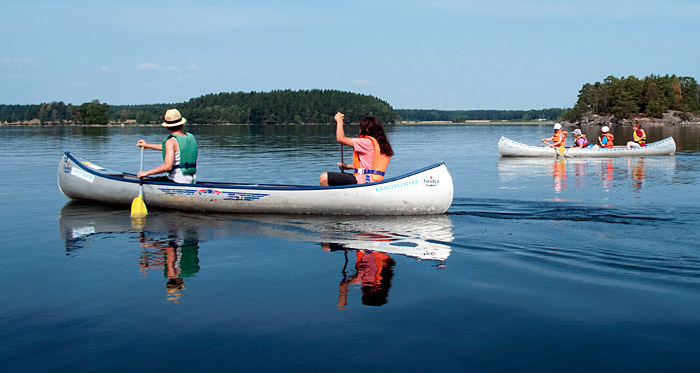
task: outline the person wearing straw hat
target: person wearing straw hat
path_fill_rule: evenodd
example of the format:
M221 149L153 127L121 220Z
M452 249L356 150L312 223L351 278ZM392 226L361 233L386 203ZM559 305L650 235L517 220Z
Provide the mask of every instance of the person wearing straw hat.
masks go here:
M187 122L177 109L168 109L164 116L164 122L160 124L167 129L170 133L161 144L150 144L143 140L137 141L137 146L147 149L157 150L162 152L163 158L163 163L159 166L149 170L138 172L137 177L140 178L156 174L167 172L167 175L155 179L159 181L170 181L178 183L195 183L196 165L198 153L197 143L195 138L191 133L182 131L183 125Z

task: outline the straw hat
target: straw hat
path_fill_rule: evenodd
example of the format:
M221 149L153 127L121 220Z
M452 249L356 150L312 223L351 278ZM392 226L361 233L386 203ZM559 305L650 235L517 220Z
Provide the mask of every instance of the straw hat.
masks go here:
M186 119L181 116L180 112L176 109L168 109L165 114L164 119L165 120L161 125L165 127L172 127L181 125L185 125Z

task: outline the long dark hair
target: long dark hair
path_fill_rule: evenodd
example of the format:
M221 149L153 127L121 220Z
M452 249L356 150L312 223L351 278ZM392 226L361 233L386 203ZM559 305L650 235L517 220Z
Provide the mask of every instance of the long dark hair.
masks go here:
M380 152L385 155L389 156L393 156L394 154L393 150L386 135L382 125L380 121L376 117L369 116L362 119L360 123L360 128L359 135L371 136L376 139L380 147Z

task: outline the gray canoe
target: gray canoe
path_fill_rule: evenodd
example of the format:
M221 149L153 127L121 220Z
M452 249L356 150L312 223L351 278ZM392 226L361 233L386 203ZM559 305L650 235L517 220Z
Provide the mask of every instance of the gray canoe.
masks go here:
M535 146L523 144L512 140L505 137L501 137L497 144L497 148L502 157L555 157L559 156L572 157L605 157L638 156L669 156L674 154L676 149L676 144L673 138L671 137L652 143L648 143L645 147L633 148L626 148L626 146L615 147L611 149L567 148L553 148L541 146Z
M163 208L196 211L243 213L304 214L383 215L424 215L445 213L451 205L453 198L453 179L443 162L407 174L374 183L331 187L263 184L246 184L211 182L199 182L195 184L182 184L152 181L146 178L143 182L143 200L148 208ZM139 194L139 181L134 174L123 173L105 168L66 152L63 156L58 167L57 176L59 189L67 198L90 200L128 207Z

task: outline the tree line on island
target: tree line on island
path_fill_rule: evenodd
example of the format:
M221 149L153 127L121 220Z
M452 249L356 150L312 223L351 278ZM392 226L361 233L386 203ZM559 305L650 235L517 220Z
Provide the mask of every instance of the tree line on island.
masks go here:
M672 111L682 118L689 114L700 115L700 87L695 79L691 77L668 75L663 76L653 75L640 79L633 76L617 78L610 75L601 82L597 82L593 84L585 84L579 92L578 99L572 109L565 112L562 117L563 120L580 120L583 116L593 114L624 119L639 116L646 116L654 118L662 118L664 113Z
M78 105L56 102L28 105L0 105L0 123L79 124L106 124L110 123L147 124L161 123L164 111L172 107L177 107L190 123L207 124L285 124L330 123L335 112L342 111L349 122L359 122L364 116L371 115L388 124L404 121L424 122L433 121L445 121L457 123L473 120L508 121L564 120L575 121L592 114L624 119L639 116L661 118L664 113L671 111L682 118L700 115L700 87L693 77L650 75L641 80L633 76L617 78L610 76L600 82L583 85L573 109L559 108L524 110L455 110L395 109L385 101L370 95L334 90L280 90L268 92L232 92L205 95L182 103L131 105L111 105L95 100Z
M34 121L43 124L64 124L68 123L87 124L130 123L147 124L160 123L164 112L169 108L176 107L190 123L207 124L279 124L330 123L336 112L341 111L350 122L359 122L364 116L371 115L386 123L393 123L399 120L398 114L388 103L373 96L335 90L280 90L269 92L238 92L209 94L181 103L137 105L110 105L94 100L77 106L60 102L45 103L38 105L0 105L0 123L17 123Z
M518 122L544 120L558 120L567 109L561 108L547 108L549 109L515 110L454 110L420 109L397 109L396 111L403 121L411 121L426 122L435 121L459 123L472 120L499 121L509 121Z

